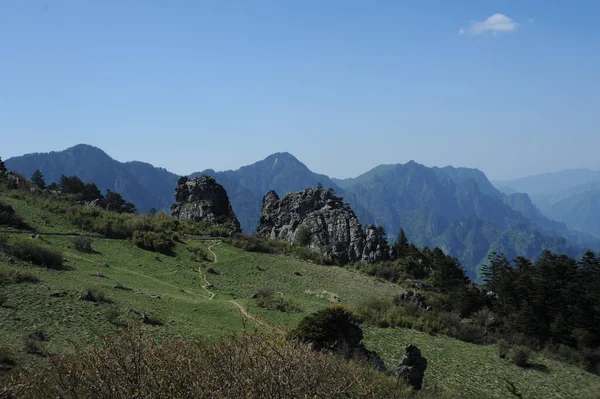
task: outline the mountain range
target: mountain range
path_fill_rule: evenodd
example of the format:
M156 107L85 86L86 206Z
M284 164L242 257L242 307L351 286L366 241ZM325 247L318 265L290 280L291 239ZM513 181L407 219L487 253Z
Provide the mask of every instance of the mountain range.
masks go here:
M518 191L528 194L539 209L544 215L552 219L563 222L568 228L590 234L600 239L600 171L585 169L573 169L559 172L534 175L515 180L503 181L493 181L494 185L504 192L509 193Z
M402 227L410 240L419 246L438 246L451 255L459 258L472 277L477 276L477 267L483 262L490 251L503 252L510 258L519 255L535 257L545 248L575 256L580 254L585 247L600 248L600 244L590 235L580 233L568 228L564 223L552 220L544 215L524 192L505 194L492 185L483 172L476 169L447 167L430 168L412 161L405 164L381 165L355 178L349 179L332 179L325 175L315 173L292 155L284 152L271 155L265 159L239 169L219 172L210 169L195 173L189 177L205 174L212 176L226 189L232 205L244 231L253 233L259 221L263 196L271 189L281 195L319 185L333 189L351 205L363 225L374 223L384 227L391 241ZM140 162L118 162L98 148L82 144L59 152L30 154L5 160L7 168L29 177L37 169L41 170L48 183L58 181L61 175L77 175L85 181L96 183L102 191L107 189L119 192L142 212L147 212L151 209L168 210L173 202L174 188L179 176L164 169Z

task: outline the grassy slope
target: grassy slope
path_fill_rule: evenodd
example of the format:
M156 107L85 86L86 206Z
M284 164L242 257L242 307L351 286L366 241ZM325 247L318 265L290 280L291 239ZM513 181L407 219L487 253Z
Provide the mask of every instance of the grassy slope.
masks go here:
M516 366L507 361L498 358L496 347L474 345L444 336L432 336L422 332L408 329L390 329L368 328L365 335L365 344L379 353L387 364L398 364L402 356L399 349L410 343L419 347L423 356L429 360L425 378L425 384L435 384L444 388L450 392L464 398L510 398L507 381L512 382L524 398L532 399L569 398L600 398L600 377L594 375L577 368L558 362L549 360L537 355L532 358L533 366L525 369Z
M96 253L84 254L73 249L70 237L51 234L69 234L77 231L63 217L51 214L24 201L6 198L0 192L0 199L11 204L26 221L42 233L41 240L60 249L67 260L68 270L47 270L17 262L9 265L5 254L0 254L0 267L31 270L43 281L37 284L13 284L0 288L9 294L9 300L0 310L0 345L8 345L18 352L22 361L35 361L37 357L23 353L23 336L40 327L50 337L45 348L52 353L70 351L75 344L84 346L98 342L97 334L110 332L114 328L108 321L105 314L109 308L116 308L124 315L131 315L130 309L156 314L166 323L159 327L145 326L146 330L158 336L177 337L201 336L205 340L215 341L232 329L243 329L242 317L232 299L247 308L249 313L269 323L292 327L306 314L329 305L328 299L306 293L307 289L316 292L324 290L341 298L342 303L352 306L369 297L385 297L400 292L402 288L342 268L318 266L288 257L243 252L225 244L214 245L213 250L218 256L218 264L206 262L202 265L191 260L185 243L177 244L174 256L158 255L135 247L127 240L94 239L93 244ZM504 377L511 381L526 398L597 398L600 391L600 378L569 366L539 358L535 362L547 367L546 371L535 369L524 370L497 358L495 348L469 344L443 336L432 336L411 330L367 328L365 335L366 344L381 353L390 368L398 364L404 344L411 343L419 346L429 361L425 383L442 386L464 398L510 398ZM250 296L266 284L298 303L301 309L299 313L285 313L257 308ZM113 303L96 304L78 300L78 296L88 284L101 287ZM219 274L206 274L217 296L210 302L198 270L201 265L205 271L211 265ZM69 296L59 298L51 297L51 293L64 290ZM119 282L133 290L124 291L113 288ZM50 219L50 225L41 222L43 216ZM161 299L151 299L153 293L161 295Z

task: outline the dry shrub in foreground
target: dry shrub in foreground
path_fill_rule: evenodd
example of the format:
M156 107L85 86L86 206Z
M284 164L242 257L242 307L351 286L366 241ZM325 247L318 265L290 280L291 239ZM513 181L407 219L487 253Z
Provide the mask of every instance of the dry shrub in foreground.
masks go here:
M128 330L112 338L105 338L102 346L86 352L78 351L74 354L49 358L43 367L37 366L26 370L14 379L7 395L14 398L185 398L372 398L400 398L410 396L410 391L405 384L385 375L345 360L335 355L315 352L305 345L287 341L279 335L265 335L258 333L231 335L219 344L213 345L200 342L180 341L158 343L136 331Z

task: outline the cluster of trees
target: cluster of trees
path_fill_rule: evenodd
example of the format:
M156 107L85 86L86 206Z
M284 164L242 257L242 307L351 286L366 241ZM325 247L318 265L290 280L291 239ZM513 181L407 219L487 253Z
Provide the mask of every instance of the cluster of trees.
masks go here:
M518 257L511 262L503 255L492 253L489 258L489 264L481 270L485 283L484 288L489 298L488 307L503 320L506 330L523 334L536 345L565 345L583 350L600 347L600 259L590 250L578 261L568 256L555 254L549 251L544 251L537 261L533 262L523 257Z
M73 195L82 200L88 202L95 202L95 204L107 210L119 213L138 213L134 204L123 199L120 194L109 190L103 195L95 183L85 183L79 177L62 175L58 184L54 183L47 186L42 172L38 169L32 175L30 179L33 184L40 189L48 189L54 191L60 191L65 194Z
M476 285L468 277L460 262L437 248L419 248L409 243L405 233L401 230L393 247L397 260L362 266L363 270L369 274L395 282L414 281L413 286L424 293L433 310L428 312L414 308L414 303L395 303L391 300L363 305L360 311L370 321L379 325L411 327L431 332L442 332L470 342L490 343L505 339L510 345L524 345L556 355L561 360L584 366L589 370L600 373L600 258L590 250L578 261L568 256L544 251L535 262L520 256L510 262L503 254L490 253L488 264L482 268L484 284ZM399 309L404 306L413 309Z

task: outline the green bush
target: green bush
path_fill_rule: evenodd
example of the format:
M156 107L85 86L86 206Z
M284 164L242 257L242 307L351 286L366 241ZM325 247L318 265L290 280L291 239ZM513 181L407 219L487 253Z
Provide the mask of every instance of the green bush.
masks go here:
M63 260L62 254L51 248L37 242L32 239L19 237L15 237L8 240L3 246L3 250L8 254L24 261L27 261L39 266L43 266L49 268L62 268Z
M201 245L196 243L190 243L187 247L187 251L191 253L191 258L193 261L200 262L207 260L209 260L208 253L206 249Z
M326 346L330 339L335 338L339 333L348 329L348 327L356 325L358 321L354 314L344 307L340 305L335 305L329 308L321 310L313 314L306 316L299 324L296 329L292 330L288 335L290 339L314 343L318 346ZM358 342L363 338L360 336Z
M135 245L141 248L151 251L163 253L165 254L170 253L174 243L171 237L168 233L162 232L159 233L151 231L135 231L133 234L132 241Z
M35 283L40 282L36 275L28 271L21 271L16 269L5 267L0 267L0 285L12 284L29 283Z
M520 367L524 367L528 365L529 358L531 357L531 351L528 347L522 346L512 346L509 351L509 360L514 364Z
M0 346L0 365L7 366L10 368L14 367L17 363L15 358L12 352L7 348L3 346Z
M99 287L90 285L85 288L84 292L84 296L82 296L82 300L85 297L85 293L88 293L92 296L87 296L86 300L89 300L87 299L88 297L90 301L95 302L110 302L110 301L106 296L105 292Z
M28 334L24 339L24 348L27 353L32 354L42 355L44 352L41 342L46 341L45 333L41 330L37 330Z
M73 237L72 242L76 250L83 252L89 253L93 252L92 245L91 246L92 242L91 238L78 236L78 237Z
M7 302L8 298L8 294L4 292L0 292L0 307L1 307Z
M511 349L510 345L506 340L502 339L497 342L498 354L498 356L502 359L506 359L509 355L510 349Z
M5 225L17 228L26 228L27 226L21 217L15 213L14 209L10 205L0 202L0 225Z
M144 322L143 323L155 326L160 326L164 324L163 322L158 316L154 315L149 315L145 314L142 320Z

